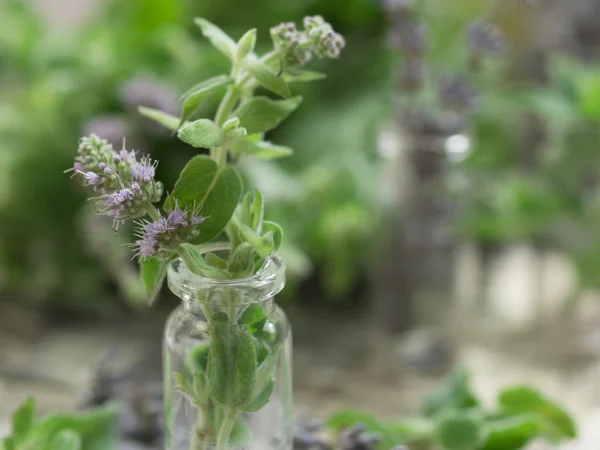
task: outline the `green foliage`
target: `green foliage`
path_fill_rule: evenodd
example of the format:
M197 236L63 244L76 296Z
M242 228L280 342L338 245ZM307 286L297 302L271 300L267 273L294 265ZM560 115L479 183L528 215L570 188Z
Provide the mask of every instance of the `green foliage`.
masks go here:
M152 304L156 298L165 279L167 270L167 261L161 261L155 258L148 258L140 264L140 272L143 284L145 289L147 301Z
M116 447L116 421L119 411L115 406L109 406L76 414L56 414L40 420L35 420L35 401L30 399L14 413L12 435L0 442L0 447L4 450L26 450L30 449L43 450L111 450Z
M179 139L195 148L211 148L223 145L224 139L223 132L220 127L210 120L208 119L199 119L195 121L184 125L179 129L178 134Z
M425 410L423 416L385 422L368 413L356 410L346 410L336 413L329 418L327 425L331 430L336 431L362 424L370 431L378 433L383 438L377 449L388 450L397 445L405 444L412 448L438 448L445 450L521 450L531 441L537 438L544 438L555 444L576 437L576 429L572 419L562 408L531 387L517 387L509 388L499 393L497 409L490 410L482 405L472 392L468 382L468 375L462 368L445 384L425 400Z
M265 132L275 128L293 112L302 103L302 97L297 96L286 100L272 100L266 97L258 96L240 106L233 114L239 118L241 126L246 129L248 134L252 135Z
M217 312L213 318L211 333L212 337L208 363L210 368L209 379L210 398L217 403L228 408L243 409L252 402L252 394L256 380L256 350L250 333L246 327L233 325L229 322L227 316Z

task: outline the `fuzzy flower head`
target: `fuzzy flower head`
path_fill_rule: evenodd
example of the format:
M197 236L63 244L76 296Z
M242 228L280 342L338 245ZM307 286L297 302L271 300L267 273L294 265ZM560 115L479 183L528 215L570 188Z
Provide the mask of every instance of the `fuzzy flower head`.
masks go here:
M80 175L83 179L83 184L91 186L102 196L94 198L98 211L113 218L116 224L128 219L135 219L143 216L151 204L160 201L163 193L163 185L155 180L156 163L147 156L137 159L135 152L124 149L116 152L108 141L92 136L82 138L73 169L76 175Z
M339 34L335 32L329 23L325 22L321 16L314 16L312 17L305 17L303 31L297 29L295 24L291 22L283 23L271 29L271 36L277 50L281 51L283 63L289 67L300 67L311 61L313 53L320 58L338 58L345 44L344 38Z
M177 207L173 210L166 217L162 216L153 222L144 222L138 232L140 239L136 241L139 255L142 259L153 257L157 257L161 259L167 258L176 252L177 248L180 244L193 241L199 234L198 225L204 222L205 218L201 216L196 212L192 211L182 210Z
M93 187L96 192L113 192L120 188L119 174L113 160L114 151L112 145L107 141L95 135L92 135L81 139L77 154L73 168L74 172L82 176L84 185Z

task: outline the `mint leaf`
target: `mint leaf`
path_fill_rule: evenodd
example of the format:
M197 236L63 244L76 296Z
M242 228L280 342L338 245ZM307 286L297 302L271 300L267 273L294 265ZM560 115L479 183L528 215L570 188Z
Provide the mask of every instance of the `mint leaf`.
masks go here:
M575 438L577 433L574 421L564 409L554 402L548 399L542 394L533 388L526 386L519 386L506 389L499 394L498 401L502 411L511 414L518 414L529 413L539 415L545 423L545 433L548 438L557 441L567 438Z
M180 176L175 185L172 193L166 200L164 206L165 210L173 210L177 204L182 208L199 208L205 201L210 191L214 186L216 182L218 169L216 162L206 155L198 155L191 159L181 172Z
M200 235L197 244L207 242L213 239L221 233L231 218L237 206L243 190L241 178L236 168L229 167L220 172L215 161L205 155L198 155L188 162L175 185L173 192L165 202L165 210L172 210L176 204L184 208L201 208L201 214L207 219L199 225Z
M107 450L116 447L116 424L120 409L115 405L108 405L84 413L72 414L60 414L49 417L36 425L28 437L26 448L43 448L58 433L65 430L70 430L80 435L82 444L81 447L86 450Z
M254 199L252 204L251 217L251 227L258 232L262 231L263 222L264 214L264 205L263 198L261 192L255 189L254 192Z
M326 74L321 73L317 72L300 70L294 70L288 69L283 76L284 80L288 83L301 82L308 82L322 80L326 78Z
M186 124L178 130L178 135L179 139L196 148L213 148L220 147L223 143L223 133L219 126L210 120L208 119L200 119Z
M273 379L271 379L266 386L263 391L259 393L256 397L254 397L250 404L244 408L244 411L249 412L254 412L259 410L265 406L268 402L273 392L275 387L275 383Z
M277 159L289 156L293 154L293 150L288 147L275 145L267 141L257 141L253 139L249 139L238 139L233 141L229 144L236 156L243 153L246 153L259 158L267 160Z
M82 450L82 441L81 436L77 433L71 430L63 430L55 435L50 444L49 450Z
M256 353L251 335L245 326L239 326L229 323L227 315L222 313L216 313L213 317L213 321L211 329L212 338L209 359L209 366L210 370L209 383L210 397L218 404L232 408L240 408L252 401L252 391L254 387L256 375Z
M437 422L435 433L435 437L440 447L446 450L474 450L478 449L484 439L482 428L482 421L473 415L459 411L451 411L442 416Z
M250 54L245 58L243 65L246 70L264 87L269 90L281 96L286 98L291 96L291 92L289 87L283 78L272 72L270 68L260 61L254 54Z
M298 96L283 100L272 100L266 97L258 96L240 106L234 114L240 119L240 126L246 129L249 135L266 132L276 127L296 109L302 103L302 97Z
M194 86L183 94L182 99L182 112L179 127L195 113L207 97L216 91L234 82L232 78L224 75L220 75L204 81Z
M426 416L431 417L445 409L467 409L478 406L479 402L469 387L469 374L465 369L459 368L450 380L435 391L425 399L423 409Z
M232 259L229 267L229 271L233 276L238 278L250 275L253 269L254 249L249 243L245 242L236 247L232 255Z
M220 175L216 181L213 188L209 193L202 207L202 214L207 219L199 226L200 234L198 244L210 241L219 235L224 229L231 219L241 197L243 192L243 185L241 177L237 169L232 167L227 167Z
M140 269L141 277L146 294L146 298L150 305L154 302L161 288L165 278L166 277L168 262L159 260L155 258L148 258L140 262Z
M192 273L214 279L227 279L229 278L225 272L207 263L200 252L194 245L187 243L182 243L179 248L179 254L186 266Z
M273 252L277 252L281 245L283 238L283 231L281 227L276 223L268 221L263 221L263 231L271 232L273 236L274 245Z
M486 430L487 440L480 450L518 450L524 447L529 441L538 436L540 429L539 421L537 417L533 415L518 416L496 419L486 422L484 429Z
M200 28L204 36L210 40L211 44L231 60L233 61L235 58L237 46L236 42L230 37L220 28L207 20L202 18L196 18L194 21L196 25Z
M236 57L237 61L240 61L248 55L253 52L256 42L256 38L257 32L256 27L246 32L238 42L237 46Z
M138 110L142 115L155 121L169 129L173 131L177 130L179 128L181 120L176 117L159 110L142 106L138 106Z
M12 420L13 436L17 438L24 436L28 433L34 424L35 404L34 398L30 397L13 413Z

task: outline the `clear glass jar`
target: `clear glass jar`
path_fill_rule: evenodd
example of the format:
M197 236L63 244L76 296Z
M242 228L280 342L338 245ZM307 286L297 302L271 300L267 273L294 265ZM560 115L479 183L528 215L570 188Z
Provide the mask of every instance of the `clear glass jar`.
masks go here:
M285 281L285 266L277 256L269 258L257 275L245 279L221 280L210 279L191 273L180 259L171 263L168 270L168 284L173 293L182 299L182 305L171 314L165 329L164 356L165 410L166 450L291 450L293 437L291 359L291 329L285 314L274 302L274 298L283 288Z

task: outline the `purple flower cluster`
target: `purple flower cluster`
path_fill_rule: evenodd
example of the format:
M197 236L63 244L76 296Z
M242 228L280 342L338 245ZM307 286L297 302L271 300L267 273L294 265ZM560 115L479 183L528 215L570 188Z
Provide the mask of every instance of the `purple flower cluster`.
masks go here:
M117 223L127 219L133 219L141 217L146 214L148 207L161 200L163 190L162 184L154 179L155 175L156 163L146 156L138 160L134 151L123 150L115 151L110 143L94 135L82 138L73 169L75 173L83 177L83 184L87 186L93 186L94 191L102 195L95 199L98 211L113 218Z
M188 211L176 208L169 213L167 217L162 216L155 221L143 223L138 233L139 238L136 242L141 258L168 256L176 251L178 245L185 242L189 242L198 236L199 232L196 226L204 222L205 218L192 211Z
M313 53L320 58L338 58L345 44L344 38L339 34L335 32L329 23L325 22L321 16L314 16L304 18L304 24L305 30L301 31L297 29L295 24L291 22L282 23L271 29L271 35L276 48L282 52L284 63L291 67L299 67L304 65L310 61Z

